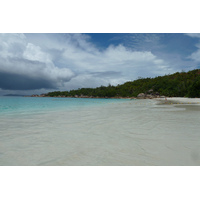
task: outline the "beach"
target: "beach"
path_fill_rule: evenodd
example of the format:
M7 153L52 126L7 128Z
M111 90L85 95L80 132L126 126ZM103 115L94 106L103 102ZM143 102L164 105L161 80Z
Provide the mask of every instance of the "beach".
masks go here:
M158 98L154 99L162 103L166 103L166 104L168 103L171 104L169 103L174 104L196 104L196 105L200 104L200 98L193 98L177 97L164 97L162 98Z
M39 165L46 166L56 165L57 166L174 166L189 166L200 165L200 139L199 128L200 113L199 99L175 98L168 98L166 105L164 99L124 100L119 101L103 100L104 103L97 99L93 100L93 106L75 106L76 109L66 109L63 105L55 110L41 109L37 112L29 111L30 112L20 111L0 116L0 137L1 141L0 150L0 165L31 166ZM56 106L60 101L58 98L52 99L41 98L40 102L43 101L52 101ZM84 101L91 101L86 99L80 101L84 105Z

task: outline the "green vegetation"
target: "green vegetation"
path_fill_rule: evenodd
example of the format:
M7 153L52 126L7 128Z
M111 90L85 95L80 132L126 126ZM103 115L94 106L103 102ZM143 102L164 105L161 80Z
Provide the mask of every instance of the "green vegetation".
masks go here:
M134 81L124 83L124 84L116 86L103 86L95 88L82 88L77 90L65 91L60 92L60 91L51 92L45 95L52 97L58 96L69 97L78 97L82 96L82 97L86 96L91 97L135 97L140 93L148 93L149 90L153 91L154 94L158 93L157 94L170 97L200 97L200 69L196 69L188 72L183 72L179 73L179 72L170 75L160 76L153 78L140 78Z

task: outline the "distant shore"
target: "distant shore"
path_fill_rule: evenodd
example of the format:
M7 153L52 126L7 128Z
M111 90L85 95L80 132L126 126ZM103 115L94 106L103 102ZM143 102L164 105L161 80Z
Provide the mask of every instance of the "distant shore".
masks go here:
M132 100L143 99L153 99L157 101L158 103L165 104L199 104L200 106L200 98L196 98L178 97L170 97L155 95L145 95L144 93L140 93L137 97L104 97L82 96L84 95L78 96L79 95L71 96L55 96L53 97L60 98L87 98L104 99L128 99ZM45 94L40 94L42 95L38 95L24 96L27 97L52 97Z
M128 96L124 97L125 96L114 96L110 97L106 96L95 96L81 95L65 96L66 95L51 96L47 94L39 94L41 95L34 94L30 96L24 96L27 97L48 97L65 98L90 98L107 99L148 99L161 98L165 98L165 96L160 96L159 93L140 93L136 96L138 97L130 96L132 97Z
M100 97L96 96L98 97L88 96L80 96L74 95L76 96L53 96L53 98L92 98L96 99L94 98L99 99L131 99L134 97ZM26 97L50 97L52 96L47 96L43 94L41 95L37 95L23 96Z

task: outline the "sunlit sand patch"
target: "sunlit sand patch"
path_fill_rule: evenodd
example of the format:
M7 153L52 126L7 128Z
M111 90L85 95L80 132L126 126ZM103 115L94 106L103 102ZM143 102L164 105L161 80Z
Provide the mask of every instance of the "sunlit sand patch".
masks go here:
M200 98L193 98L177 97L170 97L168 98L158 98L154 100L156 100L158 104L168 104L170 105L175 104L179 105L177 104L191 104L200 105Z

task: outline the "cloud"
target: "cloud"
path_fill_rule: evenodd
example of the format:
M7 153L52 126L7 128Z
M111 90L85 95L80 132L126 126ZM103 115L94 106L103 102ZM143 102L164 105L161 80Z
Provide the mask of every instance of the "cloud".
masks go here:
M2 89L9 90L32 90L36 89L47 88L51 89L57 87L49 80L42 79L35 77L29 77L24 75L9 73L2 73L1 71L0 76L0 84Z
M135 34L129 34L124 38L124 42L126 46L131 47L129 48L134 49L138 51L148 51L161 50L159 49L163 48L163 44L162 46L160 42L161 38L165 35L161 34L148 33L144 34L137 33Z
M199 42L195 45L197 48L197 50L193 52L190 56L187 57L190 59L191 59L197 63L200 63L200 41L197 41ZM192 37L192 38L196 38L200 39L200 33L188 33L185 35Z
M200 33L186 33L185 35L195 38L196 36L196 38L200 38Z
M57 88L63 85L63 82L69 81L73 76L74 78L74 73L70 69L66 68L60 68L55 65L51 56L51 54L45 52L38 46L28 42L26 38L23 34L0 34L0 41L1 45L0 52L0 74L1 78L0 84L0 88L4 89L17 90L28 90L46 88L46 89L53 88Z
M0 75L1 79L0 84L0 88L7 90L25 90L46 89L48 92L50 89L65 90L74 89L84 87L94 87L111 84L115 85L120 84L126 81L134 80L139 76L145 77L162 75L174 72L163 59L159 58L150 51L137 50L126 47L122 44L116 45L110 45L106 48L100 49L91 42L91 38L85 34L4 34L0 34ZM146 38L147 42L151 44L150 39ZM155 36L151 36L156 40L157 40Z
M187 57L193 60L198 63L200 63L200 49L198 49L198 50L194 52L189 56Z
M73 69L77 69L77 71L82 72L88 71L91 72L108 72L106 71L121 72L121 76L126 76L126 80L135 79L141 72L139 71L144 71L148 70L149 75L153 75L156 71L160 73L160 68L162 68L165 64L163 60L159 59L149 51L135 51L131 50L121 44L116 46L111 45L107 48L100 52L98 49L94 49L92 53L78 50L76 52L72 52L72 49L65 51L63 55L63 59L67 62L65 63L71 62L71 65L73 65Z

